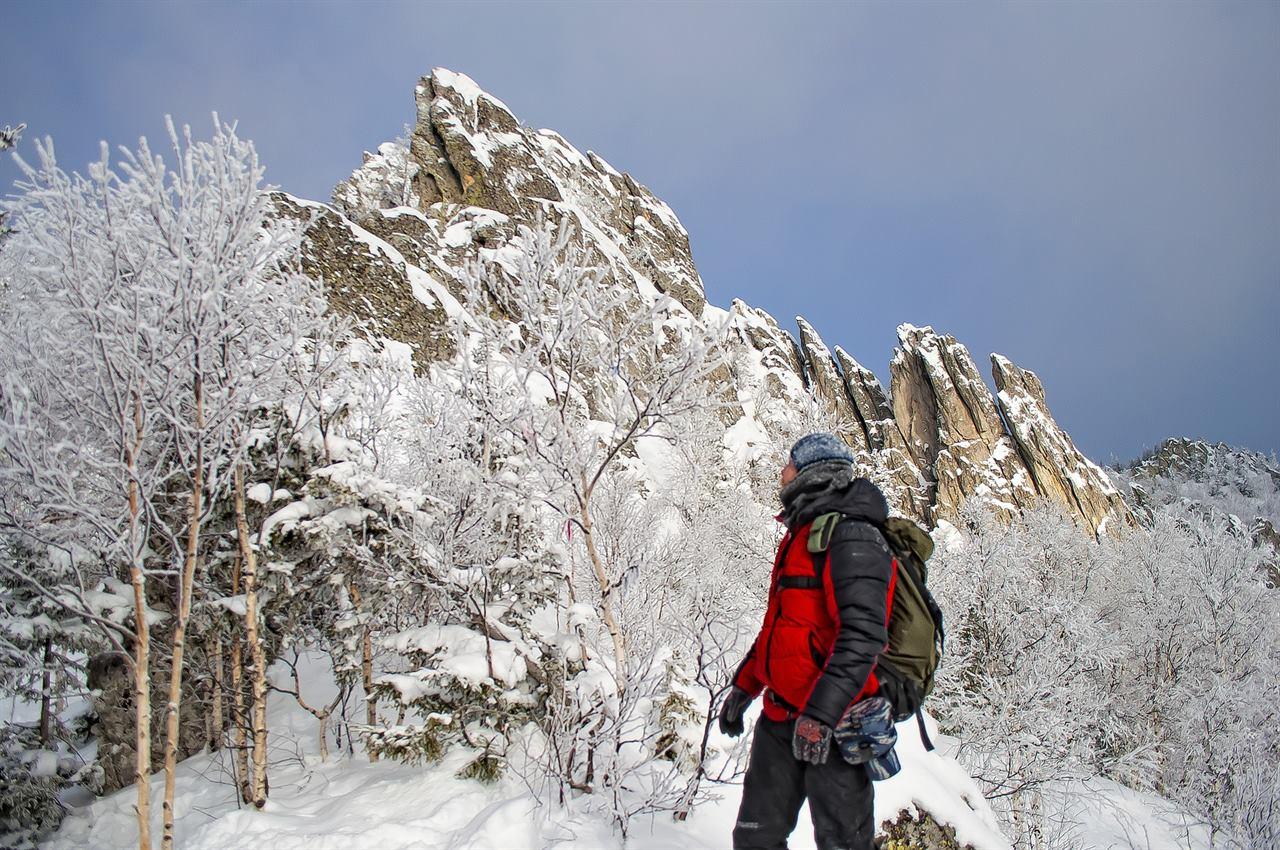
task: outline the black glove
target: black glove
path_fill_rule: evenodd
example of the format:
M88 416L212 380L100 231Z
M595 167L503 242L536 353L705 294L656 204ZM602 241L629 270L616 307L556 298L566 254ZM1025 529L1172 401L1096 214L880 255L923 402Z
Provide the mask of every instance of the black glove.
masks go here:
M820 721L807 715L801 715L796 721L792 744L794 757L798 760L817 765L824 764L827 760L833 733L832 729Z
M753 698L740 688L734 685L722 705L719 715L719 728L722 733L732 737L739 737L744 731L743 715Z

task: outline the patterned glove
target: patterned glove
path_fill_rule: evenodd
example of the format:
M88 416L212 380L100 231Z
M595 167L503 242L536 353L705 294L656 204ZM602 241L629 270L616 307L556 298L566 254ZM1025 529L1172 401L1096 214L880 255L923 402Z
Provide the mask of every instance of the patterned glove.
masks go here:
M743 714L752 700L751 696L741 689L734 685L722 705L719 715L719 728L722 733L735 738L741 735L744 731Z
M796 722L793 738L793 754L796 759L816 765L824 764L827 760L833 733L832 729L823 723L807 715L801 715Z

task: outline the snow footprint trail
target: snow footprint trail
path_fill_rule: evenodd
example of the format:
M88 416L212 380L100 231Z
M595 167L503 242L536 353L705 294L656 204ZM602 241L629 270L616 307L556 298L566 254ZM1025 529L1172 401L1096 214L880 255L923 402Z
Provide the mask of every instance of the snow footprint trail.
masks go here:
M486 850L499 847L514 850L538 850L546 845L537 828L531 799L517 796L491 803L479 812L464 826L450 834L445 842L440 845L441 850Z

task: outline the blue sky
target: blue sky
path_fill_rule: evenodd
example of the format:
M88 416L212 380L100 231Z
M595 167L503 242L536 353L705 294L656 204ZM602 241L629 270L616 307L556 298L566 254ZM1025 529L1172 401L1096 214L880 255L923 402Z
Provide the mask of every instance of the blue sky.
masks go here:
M203 130L213 109L256 141L270 180L297 194L321 199L373 149L413 119L413 82L436 65L464 72L510 106L527 125L555 128L579 148L595 150L669 202L686 226L711 301L722 305L739 296L788 323L798 313L886 380L897 323L929 324L959 337L981 361L994 350L1041 374L1054 415L1085 451L1101 461L1126 458L1170 435L1205 437L1269 451L1280 450L1280 48L1280 3L469 3L74 3L9 1L0 6L0 124L27 121L31 135L52 135L64 166L82 169L102 138L119 145L161 136L166 112ZM10 187L17 169L5 159L0 182Z

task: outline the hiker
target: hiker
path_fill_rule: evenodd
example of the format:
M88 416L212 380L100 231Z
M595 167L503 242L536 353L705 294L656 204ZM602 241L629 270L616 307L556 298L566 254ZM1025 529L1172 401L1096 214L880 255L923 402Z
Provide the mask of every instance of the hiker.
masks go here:
M879 685L873 669L887 642L886 622L896 574L893 558L879 529L889 516L886 498L868 479L854 476L853 456L845 444L833 434L815 433L796 441L781 477L782 520L787 528L776 556L763 628L739 668L718 719L721 731L735 738L744 731L743 714L753 699L764 691L762 716L756 725L733 842L734 849L763 848L784 850L804 799L808 798L818 850L871 850L874 835L873 788L866 765L846 763L832 737L849 707L877 694ZM823 527L813 537L828 535L820 552L811 552L814 521L821 517Z

